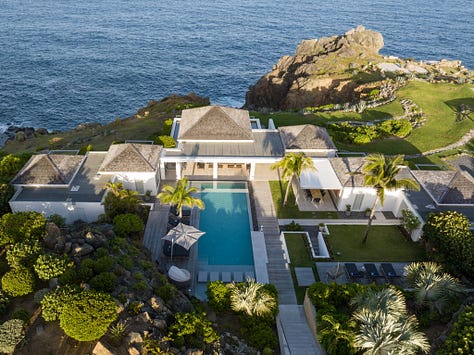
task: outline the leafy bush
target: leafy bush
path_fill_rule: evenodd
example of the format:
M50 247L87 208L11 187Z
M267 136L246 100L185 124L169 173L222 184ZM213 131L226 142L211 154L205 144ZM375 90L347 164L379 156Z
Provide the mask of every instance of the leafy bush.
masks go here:
M114 257L107 255L99 258L95 261L94 265L94 269L95 273L100 273L104 272L109 271L111 270L115 263Z
M60 277L60 281L62 285L72 285L78 283L78 276L76 270L73 268L69 268L71 269L67 269Z
M105 334L109 326L117 317L117 307L113 298L107 294L90 290L85 290L64 304L59 315L60 325L67 335L79 341L92 341L100 338Z
M135 301L130 301L126 308L128 313L131 315L136 315L140 313L143 307L143 303Z
M75 297L77 297L80 292L80 288L69 286L65 286L56 289L44 295L41 301L42 314L43 318L47 321L53 321L57 320L65 304Z
M0 186L0 216L7 213L11 212L9 201L13 196L14 194L14 189L12 185L7 183L1 183Z
M155 144L161 145L165 148L172 148L176 147L177 144L175 140L171 136L167 135L161 135L155 138Z
M469 219L460 213L452 211L436 213L430 214L423 228L424 235L423 237L429 247L429 252L434 260L439 259L453 275L463 274L468 277L474 276L474 236L470 229L471 225Z
M17 319L22 320L25 325L30 321L31 315L27 310L23 309L19 309L19 310L14 311L11 318L13 319Z
M33 273L30 269L23 267L18 267L20 268L13 269L7 272L2 278L2 287L4 291L8 294L13 297L22 296L30 293L34 291L35 282L35 278Z
M0 353L13 353L17 344L23 339L24 335L24 328L23 321L19 319L12 319L0 325Z
M117 278L114 273L108 272L103 272L93 277L90 281L90 286L94 289L100 291L108 292L112 292L117 284Z
M64 228L66 224L66 222L65 218L58 214L54 214L48 217L48 221L52 222L53 223L60 228Z
M168 283L158 288L155 291L156 294L166 302L169 302L175 296L176 292L176 287L171 284Z
M4 214L0 220L0 246L17 242L22 242L26 240L37 240L43 237L45 234L46 219L43 215L37 212L17 212L11 213Z
M464 354L474 354L474 304L465 308L463 312L459 316L445 342L437 354L441 355Z
M267 348L276 349L278 345L278 339L271 325L265 322L255 320L254 317L250 327L245 330L245 332L248 336L249 344L250 345L260 350Z
M205 313L191 312L193 313L179 313L175 314L176 322L170 326L169 330L168 337L175 346L179 348L185 346L195 348L204 349L205 345L214 343L218 341L219 337L212 327L212 323L207 319Z
M67 268L72 266L74 264L69 261L66 255L60 256L53 254L41 254L38 258L34 266L35 271L41 280L49 280L52 278L60 276L65 272Z
M0 316L1 316L6 313L10 300L10 299L6 292L5 291L0 289Z
M19 156L11 154L4 156L0 161L0 181L6 182L12 180L18 172L21 169L28 159L28 156Z
M133 267L134 264L132 259L127 255L123 254L125 255L121 255L118 259L118 263L126 269L129 270Z
M294 221L294 220L289 223L290 224L285 225L285 230L288 231L303 231L303 227L299 224Z
M231 310L230 305L230 288L225 284L221 281L215 281L207 283L207 289L206 293L208 301L210 307L217 312L221 312Z
M168 135L168 137L171 133L172 126L173 122L173 119L168 119L163 122L162 134L164 135Z
M6 254L6 259L11 268L26 267L33 267L33 266L42 250L39 241L27 241L17 243L9 247Z
M407 209L402 209L402 219L404 228L410 233L421 225L421 221L419 219L411 210Z
M89 145L81 147L78 154L80 155L84 155L88 152L93 150L93 147L90 143Z
M123 214L115 216L114 221L113 219L115 233L120 237L126 237L140 232L144 230L144 225L143 221L140 217L135 214L127 213L128 214Z

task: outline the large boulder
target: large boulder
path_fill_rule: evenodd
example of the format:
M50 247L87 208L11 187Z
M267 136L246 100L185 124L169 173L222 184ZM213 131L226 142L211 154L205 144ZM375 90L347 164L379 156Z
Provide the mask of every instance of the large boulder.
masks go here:
M89 244L85 243L82 245L77 245L77 246L73 248L73 256L80 257L87 255L93 252L94 251L94 247Z
M310 106L318 106L330 103L343 103L358 100L358 94L355 90L357 83L347 74L354 70L363 68L369 63L381 61L383 58L379 55L379 51L384 45L383 36L379 33L359 26L342 35L302 41L296 50L295 56L283 56L273 68L272 71L263 76L247 93L245 107L249 109L257 109L266 108L279 110L298 109Z

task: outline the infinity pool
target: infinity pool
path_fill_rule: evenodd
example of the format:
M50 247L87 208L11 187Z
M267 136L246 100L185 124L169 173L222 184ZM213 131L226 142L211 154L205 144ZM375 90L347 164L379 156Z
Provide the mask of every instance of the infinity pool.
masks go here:
M200 265L253 265L253 256L250 232L251 228L250 225L248 192L246 183L234 183L214 182L214 183L201 183L201 198L205 204L205 209L200 212L200 220L199 229L207 233L199 239L198 256Z

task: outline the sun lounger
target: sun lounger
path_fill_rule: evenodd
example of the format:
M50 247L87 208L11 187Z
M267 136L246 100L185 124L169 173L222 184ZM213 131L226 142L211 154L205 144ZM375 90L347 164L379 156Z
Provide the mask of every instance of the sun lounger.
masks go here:
M399 275L398 275L394 269L392 264L390 263L381 263L381 269L384 275L389 279L399 278L401 276Z
M383 277L378 271L374 263L365 263L364 266L366 273L366 274L369 278L374 280L375 279L381 277Z
M211 283L213 281L218 281L219 279L219 272L210 272L210 279Z
M243 273L239 271L240 272L233 272L233 280L236 282L242 282L244 281L243 277Z
M245 272L245 281L249 280L247 279L250 278L252 279L255 280L255 276L253 271L252 273L251 271L249 272Z
M352 263L345 263L344 266L344 268L348 277L353 281L357 280L363 277L364 276L363 273L358 270L356 264Z
M229 272L222 272L222 281L225 283L230 283L231 281L231 273Z

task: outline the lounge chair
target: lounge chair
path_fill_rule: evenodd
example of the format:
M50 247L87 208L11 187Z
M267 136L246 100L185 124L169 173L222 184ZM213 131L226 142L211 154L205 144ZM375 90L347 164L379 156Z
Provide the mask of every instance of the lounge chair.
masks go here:
M210 272L210 280L211 282L216 281L218 281L220 279L219 274L219 272Z
M242 282L244 281L243 274L242 272L238 271L239 272L234 272L233 275L233 280L236 282Z
M168 277L172 283L173 283L178 286L185 286L189 284L190 282L191 276L189 271L188 270L179 268L173 265L168 271Z
M198 276L198 282L201 283L207 283L208 279L208 272L206 271L199 271Z
M364 276L362 272L359 271L355 263L346 263L344 264L344 268L345 270L347 275L351 281L357 281L363 277Z
M375 280L383 277L384 276L380 274L375 265L376 264L370 263L365 263L364 266L367 277L373 281L375 281Z
M381 268L382 272L389 281L392 281L397 278L400 278L400 274L399 276L394 269L392 264L390 263L381 263Z
M230 283L232 281L231 278L231 272L222 272L222 281L225 283Z

